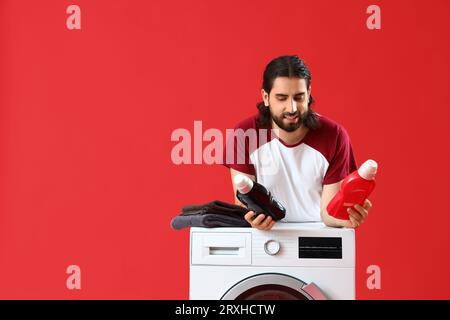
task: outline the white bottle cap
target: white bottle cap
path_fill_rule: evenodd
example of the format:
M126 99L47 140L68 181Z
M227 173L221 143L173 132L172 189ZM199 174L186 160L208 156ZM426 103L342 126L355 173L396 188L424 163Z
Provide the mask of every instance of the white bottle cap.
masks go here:
M374 180L377 170L378 166L376 162L373 160L368 160L364 162L358 170L358 174L363 178L367 180Z
M233 182L239 192L245 194L249 192L252 188L253 186L253 182L250 178L246 176L241 174L234 175Z

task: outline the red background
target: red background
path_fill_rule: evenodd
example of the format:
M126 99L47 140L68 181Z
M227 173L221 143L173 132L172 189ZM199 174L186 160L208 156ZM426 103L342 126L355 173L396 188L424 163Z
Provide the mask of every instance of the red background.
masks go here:
M450 298L449 217L447 206L449 173L448 122L450 55L449 39L450 4L449 0L416 1L176 1L34 1L0 0L0 298L21 298L188 299L188 230L172 231L169 223L183 205L218 200L233 201L231 182L227 169L219 165L174 165L171 161L171 132L177 128L193 129L194 120L203 120L203 128L232 128L240 120L256 112L264 67L271 59L283 54L297 54L306 61L312 73L312 92L317 102L316 110L343 124L350 134L358 164L369 158L379 161L378 187L370 198L375 203L368 220L357 232L357 299L380 299ZM72 264L80 266L82 290L66 289L66 267ZM66 9L72 3L81 7L81 30L67 30ZM381 7L381 30L368 30L366 8L373 3ZM373 264L381 267L381 290L368 290L366 268Z

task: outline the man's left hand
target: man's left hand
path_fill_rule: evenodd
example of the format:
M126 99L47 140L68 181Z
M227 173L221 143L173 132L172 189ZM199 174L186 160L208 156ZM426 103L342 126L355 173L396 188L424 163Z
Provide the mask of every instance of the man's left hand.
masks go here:
M349 214L349 218L352 225L351 227L355 228L361 226L362 223L367 219L369 210L372 208L372 203L368 200L370 199L365 199L363 206L357 204L352 208L350 208L347 210Z

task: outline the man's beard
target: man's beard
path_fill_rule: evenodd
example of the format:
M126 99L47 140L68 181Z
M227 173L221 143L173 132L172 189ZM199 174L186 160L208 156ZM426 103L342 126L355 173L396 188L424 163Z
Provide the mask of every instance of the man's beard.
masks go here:
M308 109L308 111L301 114L298 110L294 113L290 113L286 112L283 113L279 116L275 116L272 112L272 110L270 110L271 116L276 125L281 129L288 132L292 132L298 129L305 121L310 114L310 109ZM297 116L297 121L292 123L286 123L284 122L285 116Z

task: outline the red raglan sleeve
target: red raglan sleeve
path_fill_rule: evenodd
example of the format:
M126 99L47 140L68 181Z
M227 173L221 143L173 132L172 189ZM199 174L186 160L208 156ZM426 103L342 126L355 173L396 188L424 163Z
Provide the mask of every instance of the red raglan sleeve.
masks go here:
M238 124L233 130L227 130L226 136L226 140L224 144L223 155L223 165L227 167L238 171L244 173L252 175L256 175L256 171L254 165L250 162L250 157L248 136L245 135L246 130L252 129L251 123L252 119L246 119Z
M347 132L343 127L339 126L337 133L336 139L335 150L330 162L326 173L324 177L323 184L332 184L340 181L348 175L357 169L356 161L354 156L352 147L351 142L349 136Z

